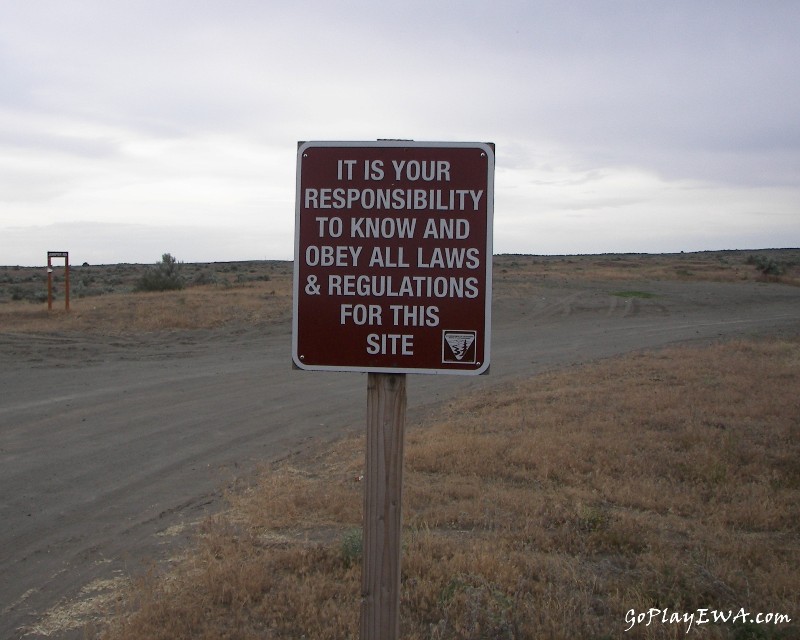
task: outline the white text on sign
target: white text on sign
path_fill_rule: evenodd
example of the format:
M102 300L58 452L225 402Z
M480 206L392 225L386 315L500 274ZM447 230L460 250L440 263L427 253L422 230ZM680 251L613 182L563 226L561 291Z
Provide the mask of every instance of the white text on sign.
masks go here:
M408 210L415 211L426 210L442 211L469 210L468 205L472 205L472 211L478 211L484 194L484 190L450 189L413 189L391 188L368 189L350 188L306 188L304 196L304 205L306 209L326 209L347 210L357 208L367 210Z
M439 182L450 181L450 162L442 160L392 160L391 163L396 181L403 179L411 181L423 180L429 182L434 181ZM383 179L385 175L384 163L381 159L373 160L363 160L363 178L367 181ZM359 161L356 160L338 160L337 165L337 180L354 180L354 169Z

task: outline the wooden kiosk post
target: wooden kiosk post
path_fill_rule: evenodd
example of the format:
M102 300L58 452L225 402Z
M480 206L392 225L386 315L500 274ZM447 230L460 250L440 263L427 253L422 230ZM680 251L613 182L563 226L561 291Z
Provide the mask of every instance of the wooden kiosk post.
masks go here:
M406 410L406 374L368 373L366 457L364 499L363 555L361 596L360 640L394 640L399 638L399 626L401 535L402 520L401 516L404 434Z
M52 310L53 295L52 290L52 258L64 258L65 262L65 310L69 312L70 306L70 290L69 267L69 253L65 251L48 251L47 256L47 277L48 299L48 310Z
M479 375L489 371L490 339L494 145L490 143L426 142L386 140L374 142L306 142L298 144L293 300L292 361L299 370L368 373L360 627L360 640L398 640L400 631L402 488L407 373Z

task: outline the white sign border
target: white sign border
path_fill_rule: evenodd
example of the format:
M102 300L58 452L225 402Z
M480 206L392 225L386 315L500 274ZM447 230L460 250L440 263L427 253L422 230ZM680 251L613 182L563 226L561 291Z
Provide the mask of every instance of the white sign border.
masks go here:
M296 174L295 231L293 277L292 346L292 361L295 368L306 371L352 372L369 373L396 373L475 376L488 373L491 362L491 321L492 287L494 191L495 153L491 143L465 142L437 142L394 140L382 140L378 141L306 141L298 144ZM360 367L329 365L309 365L301 361L298 352L298 315L300 279L300 255L301 172L303 154L307 149L320 147L395 148L417 147L422 148L468 148L479 149L487 154L487 160L486 265L485 303L484 360L478 369L434 369L406 367Z

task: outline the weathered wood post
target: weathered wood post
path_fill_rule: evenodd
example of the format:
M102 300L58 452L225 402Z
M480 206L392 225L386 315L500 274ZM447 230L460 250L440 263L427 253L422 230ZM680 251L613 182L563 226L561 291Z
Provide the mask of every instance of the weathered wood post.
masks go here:
M366 457L364 499L362 593L360 620L360 640L397 640L399 636L401 541L401 518L404 435L406 408L406 374L368 373Z
M70 310L70 269L68 253L64 251L65 265L65 310L68 311Z
M52 310L53 295L52 288L52 273L53 273L51 256L48 252L47 273L47 291L48 307L48 311Z

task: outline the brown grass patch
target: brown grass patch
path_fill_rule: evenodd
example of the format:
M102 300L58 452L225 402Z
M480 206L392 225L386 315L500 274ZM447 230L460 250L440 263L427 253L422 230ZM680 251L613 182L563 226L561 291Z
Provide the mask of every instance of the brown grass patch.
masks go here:
M52 312L47 309L47 277L44 268L16 267L0 267L0 331L35 333L64 331L97 334L191 329L211 329L226 326L259 326L288 320L291 312L292 263L284 261L252 261L248 262L180 264L180 273L186 286L183 290L154 293L132 293L140 279L151 266L132 264L70 266L70 313L65 312L65 276L63 267L54 269L54 298Z
M674 254L623 254L564 256L501 255L494 258L495 292L505 295L519 295L534 287L545 285L563 285L578 281L587 282L699 281L724 282L777 282L800 287L800 249L780 249L774 250L701 252ZM778 276L765 275L755 263L760 259L770 261L780 266L782 274Z
M112 293L100 296L71 299L69 312L55 305L52 311L47 311L47 306L18 301L0 305L0 327L24 333L59 332L101 333L142 332L181 329L208 329L226 326L257 326L289 320L291 312L291 276L287 274L269 281L232 285L206 285L187 288L183 290L151 293Z
M428 423L412 430L406 442L402 616L402 638L685 638L684 624L655 624L626 632L625 612L655 607L690 613L700 608L787 613L794 621L784 625L706 624L700 630L704 638L787 638L800 636L797 605L800 577L800 339L734 342L705 348L676 348L610 360L566 372L544 375L455 401ZM194 550L172 571L146 576L128 596L128 604L98 636L108 640L159 638L353 638L358 628L360 569L351 531L360 525L363 439L342 441L302 467L284 465L266 472L255 486L232 497L231 511L206 522Z
M253 261L237 263L181 264L187 286L184 290L159 293L131 293L148 265L125 265L71 266L71 312L64 313L64 269L55 268L55 298L52 312L48 312L46 303L47 279L43 268L21 267L0 267L0 330L23 332L77 331L95 333L135 332L181 329L207 329L233 325L258 325L289 320L291 311L292 263L283 261ZM541 287L590 282L639 282L659 280L740 282L745 281L772 281L800 287L800 249L728 251L659 255L638 254L579 256L543 256L503 255L494 257L493 293L496 299L525 297ZM780 265L784 272L779 276L766 276L753 261L768 260Z

